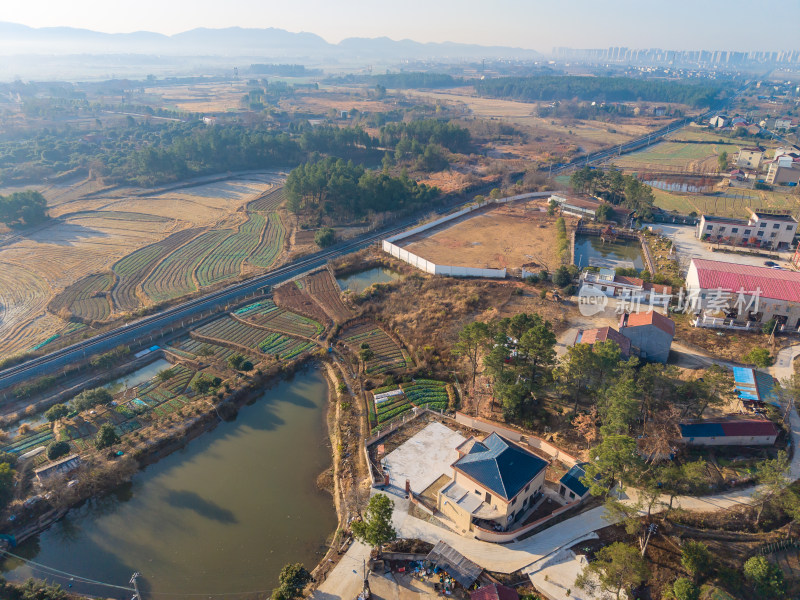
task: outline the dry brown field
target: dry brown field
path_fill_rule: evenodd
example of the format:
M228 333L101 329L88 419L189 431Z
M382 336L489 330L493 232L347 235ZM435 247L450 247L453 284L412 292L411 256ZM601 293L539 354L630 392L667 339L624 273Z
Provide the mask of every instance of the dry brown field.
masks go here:
M494 208L478 215L459 220L453 225L415 236L402 245L405 249L437 264L479 268L518 268L522 267L556 269L560 264L556 248L555 218L547 215L541 203L528 202Z
M248 86L244 80L236 82L220 82L145 88L145 94L156 97L160 103L169 108L194 112L224 112L241 109L241 98L247 92Z
M23 235L9 230L0 236L0 357L30 350L32 346L65 329L68 324L45 309L53 296L87 276L110 271L116 262L138 250L177 232L192 228L236 227L247 219L245 208L248 203L275 186L278 176L274 174L244 176L237 180L191 185L177 190L149 193L141 189L121 188L110 190L105 195L99 186L77 181L74 187L50 186L42 189L50 207L52 221ZM85 194L99 190L100 194L86 198Z

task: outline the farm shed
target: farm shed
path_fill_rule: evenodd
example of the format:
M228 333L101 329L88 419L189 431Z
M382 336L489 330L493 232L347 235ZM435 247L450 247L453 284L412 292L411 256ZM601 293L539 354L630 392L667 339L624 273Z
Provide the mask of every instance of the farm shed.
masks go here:
M427 560L443 569L462 586L467 589L477 580L483 569L479 566L469 560L443 541L439 541L427 556Z
M780 430L770 421L765 419L745 420L728 420L702 421L679 424L681 432L681 441L687 444L695 445L774 445Z
M497 583L493 583L482 587L475 591L471 592L470 596L470 600L519 600L519 596L515 589Z
M767 403L780 407L781 403L777 381L771 376L751 368L741 367L733 367L733 372L735 389L740 400L746 405L750 405L755 408L760 407Z
M35 469L34 473L38 481L41 483L56 475L65 474L75 469L80 465L81 459L77 454L73 454L51 464Z

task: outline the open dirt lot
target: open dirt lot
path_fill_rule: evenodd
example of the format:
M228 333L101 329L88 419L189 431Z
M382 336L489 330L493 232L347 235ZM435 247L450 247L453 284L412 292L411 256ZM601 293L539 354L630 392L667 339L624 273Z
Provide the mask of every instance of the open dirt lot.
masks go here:
M475 216L458 221L453 225L411 238L403 245L405 249L437 264L481 268L519 268L527 264L533 268L553 270L560 265L556 249L555 217L548 216L537 203L519 203L492 209Z

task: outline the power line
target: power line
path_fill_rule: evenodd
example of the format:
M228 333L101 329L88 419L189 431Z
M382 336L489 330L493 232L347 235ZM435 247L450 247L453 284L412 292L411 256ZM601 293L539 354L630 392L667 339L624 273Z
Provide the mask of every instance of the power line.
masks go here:
M36 569L48 574L61 577L65 577L80 583L84 583L129 591L134 591L133 588L118 585L100 581L78 575L50 567L25 558L6 550L4 553L24 562L29 565L33 565Z

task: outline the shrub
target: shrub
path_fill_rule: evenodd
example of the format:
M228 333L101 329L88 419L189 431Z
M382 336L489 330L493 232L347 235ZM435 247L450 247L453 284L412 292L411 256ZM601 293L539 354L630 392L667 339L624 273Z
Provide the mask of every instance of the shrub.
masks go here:
M110 403L113 399L111 394L106 388L98 388L90 390L85 390L73 399L72 403L75 409L79 411L83 411L88 410L102 404L104 405Z
M206 374L202 374L194 380L191 385L192 389L197 393L203 395L216 388L223 382L219 377L213 377Z
M762 348L753 348L750 352L743 357L745 361L754 364L758 367L762 367L763 368L768 367L773 363L773 359L768 349Z
M53 442L48 445L46 451L47 458L51 460L55 460L69 453L70 451L70 446L68 442L62 441Z
M754 586L760 597L765 599L780 598L784 598L785 584L782 571L778 566L771 564L764 556L757 556L749 559L745 562L743 572L748 581Z
M328 247L332 245L336 242L336 236L334 230L328 227L324 227L318 230L317 230L314 236L314 242L322 248Z
M706 572L711 564L711 557L708 548L704 543L697 541L689 540L683 546L681 550L681 564L692 577L696 577Z
M572 280L568 267L562 265L557 269L553 275L553 282L556 286L560 287L564 287L570 284Z
M161 370L157 373L157 377L159 381L164 382L170 379L175 376L176 372L173 368L168 368Z
M55 404L47 410L44 414L45 418L50 422L54 422L62 418L66 417L69 413L69 408L64 404Z
M700 590L689 578L678 578L673 585L673 595L676 600L698 600L700 595Z
M115 430L114 426L109 423L105 423L100 428L95 438L95 444L96 448L101 449L109 447L119 443L120 439Z
M771 335L776 325L776 319L773 318L766 322L762 326L762 332L766 335Z

